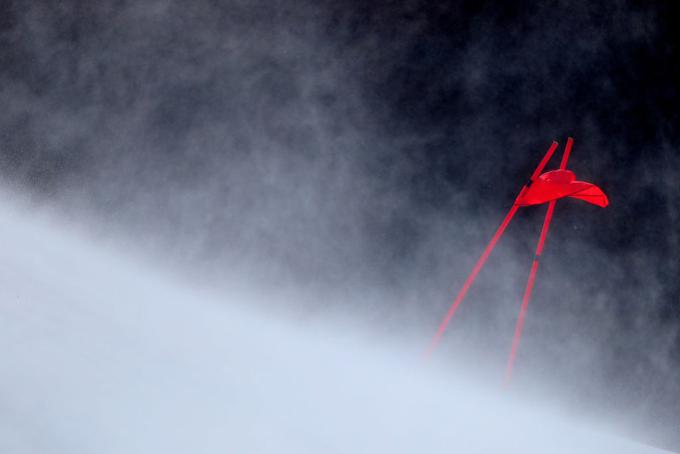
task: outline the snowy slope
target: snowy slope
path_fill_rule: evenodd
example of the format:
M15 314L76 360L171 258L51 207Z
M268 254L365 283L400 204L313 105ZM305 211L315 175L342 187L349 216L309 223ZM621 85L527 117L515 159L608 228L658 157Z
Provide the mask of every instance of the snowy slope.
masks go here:
M339 331L324 334L246 311L248 295L221 295L217 297L181 286L133 261L104 250L49 221L25 214L0 200L0 351L0 453L486 453L490 452L555 453L651 453L660 451L609 436L597 434L485 390L397 361L395 355L366 346Z

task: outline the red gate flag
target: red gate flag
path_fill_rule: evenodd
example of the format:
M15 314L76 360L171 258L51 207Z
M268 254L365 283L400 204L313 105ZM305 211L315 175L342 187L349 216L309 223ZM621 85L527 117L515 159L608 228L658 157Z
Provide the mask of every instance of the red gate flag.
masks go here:
M534 183L529 185L527 190L516 199L515 204L521 206L536 205L563 198L568 197L576 198L601 207L606 207L608 204L608 199L602 190L594 184L575 180L575 175L572 171L559 169L547 172L539 176Z

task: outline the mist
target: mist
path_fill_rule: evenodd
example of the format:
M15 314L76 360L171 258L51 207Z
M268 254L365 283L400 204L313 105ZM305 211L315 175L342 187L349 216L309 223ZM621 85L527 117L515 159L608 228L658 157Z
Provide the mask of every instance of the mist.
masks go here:
M18 421L35 418L37 402L26 396L50 382L37 377L50 355L41 328L54 329L69 367L54 365L55 380L65 383L66 395L76 392L68 378L83 368L76 358L116 357L120 367L102 365L84 402L102 403L101 420L59 399L41 424L67 447L101 448L112 427L125 428L136 401L153 408L170 394L186 392L177 406L194 415L206 411L186 433L193 442L209 419L260 433L263 426L275 426L282 408L311 406L290 416L298 425L313 424L315 411L337 420L309 439L307 450L385 450L378 441L386 426L373 425L412 404L418 410L392 424L422 428L423 436L408 438L428 450L445 449L440 430L463 414L444 410L462 399L483 420L498 406L524 413L526 405L493 394L503 369L544 209L523 210L505 235L455 318L431 369L416 360L516 192L553 139L576 138L571 164L578 177L601 185L612 201L606 211L567 200L557 206L510 394L541 402L549 415L573 412L566 420L597 421L619 435L669 448L678 448L680 331L677 314L678 233L678 138L674 131L674 51L663 8L641 8L630 3L535 5L522 11L467 2L354 5L350 2L150 1L137 2L5 3L2 10L0 93L0 179L5 197L21 199L8 231L26 250L6 255L7 279L39 281L48 287L7 287L42 310L23 316L11 341L34 342L38 353L5 385L12 390L28 376L36 385L10 404ZM288 386L263 379L263 395L287 395L277 404L237 405L238 413L223 410L240 385L257 395L259 375L283 375ZM347 388L349 402L361 401L366 389L379 397L368 414L337 398L321 410L312 396L330 395L335 387ZM59 251L48 257L20 233L38 220L21 211L32 211L56 218L36 233ZM157 362L167 349L181 351L137 381L129 376L147 360ZM312 391L286 394L300 376L316 374ZM259 452L276 450L244 436L232 449ZM180 427L178 420L163 421L164 411L152 409L151 427ZM361 425L372 428L346 446L341 431ZM302 449L304 436L274 437L287 450ZM81 440L74 428L94 418L93 436ZM228 383L214 400L189 390L218 388L222 380ZM461 387L475 396L493 395L487 406L462 397ZM108 383L122 399L118 409L101 388ZM572 422L555 422L555 433L571 434ZM160 375L169 380L150 396L144 395ZM78 424L60 427L57 415L69 413ZM273 347L273 363L250 361ZM229 374L212 357L233 357ZM187 346L175 345L173 329L181 329ZM136 437L140 443L157 443L161 434ZM391 389L387 376L407 375ZM451 396L439 404L430 388ZM248 420L236 423L234 414L252 411ZM204 446L221 446L222 438L215 434ZM337 335L348 342L347 351L333 342ZM226 344L253 345L235 352ZM19 348L6 348L19 362ZM336 379L346 373L354 386ZM402 450L418 450L406 440ZM37 256L20 266L16 259Z
M4 452L222 452L415 452L487 452L495 450L526 452L662 452L594 431L592 424L568 422L565 414L515 400L458 372L454 377L404 355L409 349L397 349L358 334L350 322L302 322L271 317L253 309L252 298L261 298L261 292L247 292L241 287L216 294L187 286L136 261L100 246L88 235L76 234L49 217L23 213L4 197L0 230L8 241L3 253L1 338L5 353L2 364L3 402L0 446Z

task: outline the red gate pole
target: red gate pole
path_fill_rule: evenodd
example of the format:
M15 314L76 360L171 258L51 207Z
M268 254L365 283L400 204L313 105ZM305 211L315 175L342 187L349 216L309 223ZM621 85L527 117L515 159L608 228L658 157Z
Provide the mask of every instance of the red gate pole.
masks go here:
M542 253L545 243L554 211L556 201L554 200L549 202L548 207L535 252L535 257L531 269L523 297L519 315L517 320L511 349L505 375L505 384L507 385L510 381L518 348L521 338L526 313L533 289L539 264L539 259ZM565 169L570 155L573 143L573 139L569 137L566 144L565 149L560 165L560 169Z
M473 269L444 317L430 343L424 355L424 359L429 359L439 343L449 323L473 282L480 271L500 238L518 209L518 205L514 204L511 208L473 268ZM553 141L550 147L531 176L530 182L533 182L540 174L556 150L558 143ZM527 188L527 185L522 187L519 198Z

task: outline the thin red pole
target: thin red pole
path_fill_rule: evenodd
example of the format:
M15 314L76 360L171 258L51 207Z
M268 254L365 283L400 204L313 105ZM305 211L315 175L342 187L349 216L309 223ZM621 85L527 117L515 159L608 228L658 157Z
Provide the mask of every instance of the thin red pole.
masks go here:
M539 259L543 250L553 215L556 201L554 200L549 202L548 207L537 245L535 255L523 297L519 315L517 320L511 349L506 370L505 379L506 386L510 381L522 333L526 313L533 289L539 264ZM573 138L568 138L564 153L560 165L560 169L565 169L570 155L573 142Z
M483 266L513 217L520 206L514 204L494 234L491 240L478 260L470 274L444 317L430 343L424 355L425 359L428 359L436 348L449 323L456 311L458 307L466 295L470 287ZM530 181L533 182L540 174L556 150L558 143L553 141L550 147L531 176ZM526 190L527 186L525 184L520 191L520 196Z
M516 325L510 354L505 375L505 382L508 383L511 377L515 360L523 329L525 316L534 285L539 263L539 259L547 234L554 210L555 205L555 201L551 201L548 206L536 252L535 258L533 262L525 290L520 311Z
M565 170L570 156L570 155L573 144L573 138L569 137L568 137L563 156L560 165L560 169Z
M475 265L470 275L469 275L459 293L440 324L425 354L425 358L429 358L439 343L445 331L447 326L458 307L466 295L477 275L484 265L488 257L518 209L518 205L513 205L482 254Z

